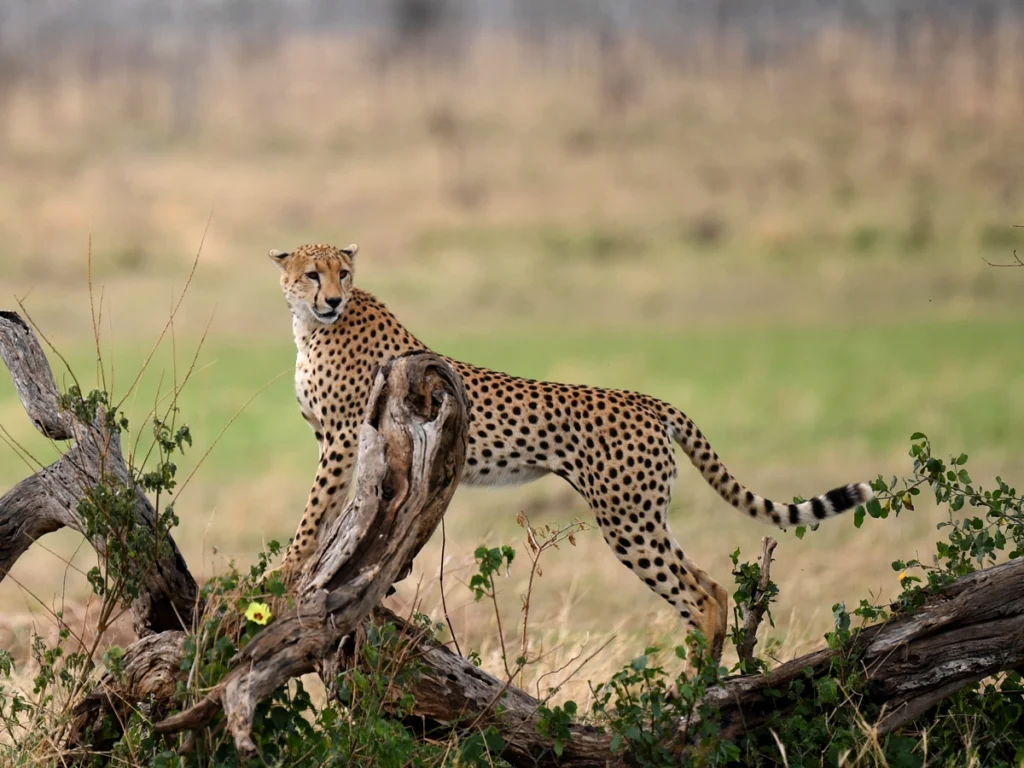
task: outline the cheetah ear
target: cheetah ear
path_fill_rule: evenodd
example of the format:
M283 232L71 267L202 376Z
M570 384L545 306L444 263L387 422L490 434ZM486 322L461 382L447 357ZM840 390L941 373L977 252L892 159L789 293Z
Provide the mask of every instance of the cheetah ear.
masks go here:
M351 259L355 260L354 259L359 249L359 245L352 243L340 250Z
M268 252L268 256L277 264L282 267L287 260L291 255L290 253L278 250L279 249L272 249Z

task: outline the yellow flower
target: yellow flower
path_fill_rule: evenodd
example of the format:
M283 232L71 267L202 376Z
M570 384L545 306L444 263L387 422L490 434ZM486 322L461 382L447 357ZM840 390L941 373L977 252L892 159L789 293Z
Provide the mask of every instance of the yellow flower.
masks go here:
M900 582L904 581L907 577L907 573L904 569L899 575L898 578Z
M272 616L269 606L261 602L251 602L245 613L246 618L251 621L260 625L265 625Z

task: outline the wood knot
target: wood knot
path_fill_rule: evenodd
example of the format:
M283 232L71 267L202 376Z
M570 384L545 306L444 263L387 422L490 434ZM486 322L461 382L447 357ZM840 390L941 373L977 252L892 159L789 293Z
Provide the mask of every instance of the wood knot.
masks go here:
M393 474L389 469L382 480L381 485L381 498L385 501L390 501L394 499L396 492L396 485Z
M26 331L29 331L30 329L26 322L21 318L19 314L13 311L5 310L0 312L0 318L11 321Z

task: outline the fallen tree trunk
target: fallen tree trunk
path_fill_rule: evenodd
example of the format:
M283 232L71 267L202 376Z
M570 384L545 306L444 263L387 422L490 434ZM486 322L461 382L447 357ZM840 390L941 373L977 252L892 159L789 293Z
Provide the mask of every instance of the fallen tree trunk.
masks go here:
M415 647L420 672L404 689L416 699L412 714L427 729L495 725L508 744L502 756L515 765L614 765L628 763L629 755L611 751L612 735L596 725L572 724L560 759L555 756L553 740L538 731L541 701L472 664L378 604L389 587L407 571L411 559L437 526L458 481L465 450L467 412L464 391L456 375L440 358L422 352L392 362L377 374L360 443L358 484L355 497L329 529L296 581L295 609L283 611L237 655L232 672L193 708L158 724L165 734L206 727L222 708L240 753L252 753L249 729L255 704L291 678L318 668L328 685L337 670L359 661L343 650L345 639L364 631L368 621L394 623ZM717 709L722 736L732 739L796 703L773 695L798 678L823 677L838 656L856 660L868 682L864 702L883 711L877 727L882 734L913 721L964 685L1024 664L1024 558L967 576L940 591L913 613L857 633L843 649L819 651L788 662L768 674L730 678L709 693L705 702ZM0 557L0 579L36 536L64 525L84 530L76 505L103 476L100 470L126 472L117 439L101 421L83 425L57 409L57 393L49 367L30 330L15 313L0 313L0 347L27 411L40 431L54 439L75 438L76 444L59 461L15 487L0 500ZM108 678L79 706L77 734L96 731L106 713L153 696L169 701L176 684L185 677L181 667L185 637L181 620L196 608L196 586L175 548L132 609L137 631L148 635L125 650L124 676ZM152 525L152 508L140 492L137 510L140 525ZM105 542L92 541L102 553Z
M718 709L722 737L733 739L777 713L783 714L798 702L773 696L799 677L809 680L828 675L832 661L842 655L856 660L869 682L864 707L875 706L886 713L876 726L881 736L920 717L944 698L968 684L1024 664L1024 558L966 576L941 591L915 612L863 630L841 649L819 651L792 660L766 674L730 678L709 692L705 702ZM563 765L594 766L616 764L629 756L611 752L611 734L595 726L574 725L561 757L556 759L552 741L537 732L539 700L480 669L430 638L422 638L417 651L423 667L420 677L405 690L416 698L415 714L436 723L476 721L479 726L496 725L509 745L504 758L516 765ZM374 619L406 627L405 622L389 611L378 609Z
M863 630L843 649L818 651L792 660L766 674L730 678L709 692L705 702L718 709L722 738L733 739L765 722L772 714L784 714L799 702L769 694L783 691L798 678L810 680L828 675L832 661L840 656L856 659L869 683L863 707L875 706L885 713L876 726L881 736L920 717L944 698L972 682L1024 664L1024 560L1016 560L963 578L938 594L915 613ZM540 701L524 691L470 663L384 607L376 607L371 618L377 624L393 623L415 646L420 674L409 680L401 693L411 693L415 700L412 716L423 720L422 726L430 730L454 725L496 726L508 744L502 756L516 766L551 765L596 766L628 764L628 755L611 751L612 735L598 725L572 724L562 755L556 758L552 739L538 732ZM201 725L201 719L178 720L166 731ZM287 655L268 646L271 655Z

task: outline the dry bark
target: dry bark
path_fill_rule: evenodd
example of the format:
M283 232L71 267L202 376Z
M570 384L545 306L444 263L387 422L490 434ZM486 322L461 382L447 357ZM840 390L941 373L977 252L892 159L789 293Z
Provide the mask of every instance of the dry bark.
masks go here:
M68 747L78 748L81 757L110 750L120 737L120 729L104 728L105 722L112 715L116 723L125 723L141 702L153 701L157 711L147 713L152 717L165 713L173 703L177 684L185 680L188 673L181 668L185 649L186 634L182 631L167 631L145 636L132 644L123 657L123 669L117 677L106 673L94 690L76 705L68 736Z

